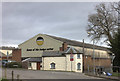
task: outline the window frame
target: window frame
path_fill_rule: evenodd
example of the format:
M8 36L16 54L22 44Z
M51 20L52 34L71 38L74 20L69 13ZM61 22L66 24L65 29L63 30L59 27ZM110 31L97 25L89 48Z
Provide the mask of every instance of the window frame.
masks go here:
M77 63L77 70L81 70L81 63ZM78 66L78 65L80 65ZM79 67L79 68L78 68Z
M30 61L28 64L28 67L32 67L32 63Z
M50 69L55 69L55 65L57 64L54 63L50 63Z
M80 54L78 54L77 55L77 59L81 59ZM79 58L78 56L79 55Z

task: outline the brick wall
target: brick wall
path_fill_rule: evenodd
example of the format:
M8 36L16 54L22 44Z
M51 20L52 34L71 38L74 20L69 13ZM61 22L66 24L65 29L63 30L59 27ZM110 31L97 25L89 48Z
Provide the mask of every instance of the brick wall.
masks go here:
M65 41L62 45L63 51L67 49L67 43Z
M100 59L95 59L95 66L102 66L106 68L112 67L111 66L111 59L110 58L106 59L108 58L104 59L106 58L100 58L102 59L98 58ZM84 59L85 60L84 63L84 70L87 70L88 69L88 65L91 69L94 65L93 57L92 59L91 56L85 56Z
M68 47L67 48L67 43L65 42L61 45L63 46L59 48L59 51L65 51Z
M12 53L12 60L19 62L21 62L21 49L14 49Z
M12 57L10 56L9 55L8 60L12 60ZM2 60L7 59L7 57L2 57L1 61Z
M27 62L22 62L22 68L28 69L28 62L26 61Z

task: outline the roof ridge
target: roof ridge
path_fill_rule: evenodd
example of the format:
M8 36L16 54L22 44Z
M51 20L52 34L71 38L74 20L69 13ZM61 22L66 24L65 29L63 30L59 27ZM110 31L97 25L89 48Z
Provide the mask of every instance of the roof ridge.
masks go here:
M83 46L83 42L78 41L74 40L72 40L65 38L53 36L47 34L43 34L49 36L57 40L62 41L62 42L67 41L66 43L74 46L81 46L82 47ZM103 46L95 45L94 44L95 49L106 50L108 50L108 48ZM89 48L93 48L93 44L85 43L84 42L85 46L85 47ZM68 43L68 41L69 41L69 42ZM73 42L74 42L74 43L73 44Z

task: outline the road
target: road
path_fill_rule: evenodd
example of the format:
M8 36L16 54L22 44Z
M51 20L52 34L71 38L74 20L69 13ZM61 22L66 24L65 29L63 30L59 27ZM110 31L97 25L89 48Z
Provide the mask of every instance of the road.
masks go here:
M82 73L67 72L63 72L51 71L45 71L35 70L37 71L32 70L20 69L7 69L7 78L10 79L11 79L11 72L14 71L14 77L16 80L17 75L20 75L20 79L100 79L102 78L90 77L92 76L87 76ZM4 72L5 74L5 69L3 69L2 73L3 71L3 78L5 76Z

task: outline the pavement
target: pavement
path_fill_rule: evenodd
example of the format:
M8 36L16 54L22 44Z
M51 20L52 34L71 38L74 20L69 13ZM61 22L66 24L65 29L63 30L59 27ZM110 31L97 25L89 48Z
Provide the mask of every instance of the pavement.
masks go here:
M120 77L111 76L99 75L87 74L85 75L96 77L107 79L109 80L120 81Z
M6 70L7 74L6 77L7 75L7 79L11 79L12 78L11 74L13 70L14 72L14 79L17 79L17 75L19 75L19 79L91 79L91 80L95 79L96 81L96 79L102 81L111 81L109 80L105 80L102 78L90 76L88 76L82 73L68 72L53 71L46 71L34 70L20 69L10 69L10 68ZM5 69L1 69L4 70L2 72L4 78L5 75Z

